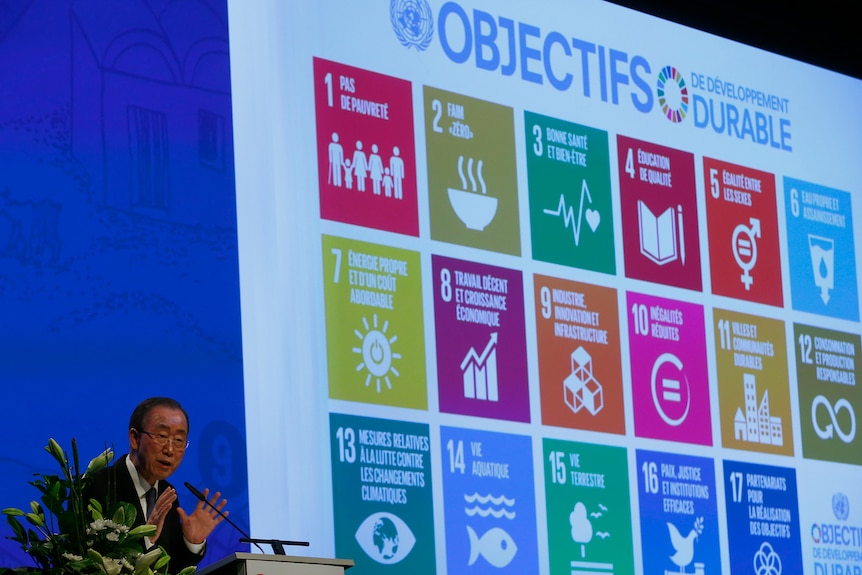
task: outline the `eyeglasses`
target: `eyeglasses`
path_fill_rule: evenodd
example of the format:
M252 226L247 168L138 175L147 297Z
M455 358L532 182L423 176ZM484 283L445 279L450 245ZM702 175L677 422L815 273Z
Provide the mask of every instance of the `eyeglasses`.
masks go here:
M186 438L180 437L174 437L172 438L163 434L153 434L153 433L141 430L137 430L139 433L148 435L153 443L160 447L163 447L170 444L173 449L177 451L185 451L191 443Z

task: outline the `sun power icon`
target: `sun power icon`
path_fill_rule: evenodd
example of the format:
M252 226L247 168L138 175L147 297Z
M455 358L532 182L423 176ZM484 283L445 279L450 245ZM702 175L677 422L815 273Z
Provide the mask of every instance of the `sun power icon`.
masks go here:
M363 317L362 322L364 327L364 331L357 329L353 331L361 341L361 347L354 347L351 351L361 355L361 361L356 368L357 373L367 369L367 376L365 380L365 387L371 386L371 380L375 380L377 393L381 392L381 382L385 382L387 389L392 389L392 384L389 375L398 376L400 372L392 365L393 359L401 359L401 354L392 352L392 346L398 339L397 335L387 338L388 321L384 322L382 328L378 328L378 317L375 313L370 327L367 318Z

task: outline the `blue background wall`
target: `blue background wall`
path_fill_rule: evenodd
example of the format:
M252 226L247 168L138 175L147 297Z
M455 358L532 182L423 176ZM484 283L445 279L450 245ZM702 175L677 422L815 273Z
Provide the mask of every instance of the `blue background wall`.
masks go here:
M228 499L232 519L248 529L248 509L227 11L226 0L11 0L0 3L0 236L0 407L3 423L0 445L0 507L25 506L38 493L27 484L35 472L56 472L54 462L42 448L52 436L67 448L75 436L85 461L109 445L120 455L128 450L128 416L139 401L154 394L177 397L190 414L192 444L173 480L221 490ZM211 537L208 558L212 561L237 548L237 535L225 524ZM0 538L0 566L28 564L15 545ZM191 494L180 488L180 503L188 510L195 504ZM0 537L11 533L3 521Z

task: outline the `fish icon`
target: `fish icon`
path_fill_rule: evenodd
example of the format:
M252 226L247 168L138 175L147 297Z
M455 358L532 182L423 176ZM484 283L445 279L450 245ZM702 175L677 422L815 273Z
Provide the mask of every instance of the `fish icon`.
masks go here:
M503 528L495 527L489 530L480 537L476 533L471 527L467 526L470 543L470 557L467 565L473 565L480 555L486 559L492 566L499 568L506 567L513 559L517 551L517 547L511 536Z

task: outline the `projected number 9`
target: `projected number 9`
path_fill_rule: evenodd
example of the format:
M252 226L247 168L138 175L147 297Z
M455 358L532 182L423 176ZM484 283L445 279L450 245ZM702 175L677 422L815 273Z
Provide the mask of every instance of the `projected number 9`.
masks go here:
M336 432L336 436L339 444L339 460L342 462L352 463L356 460L355 437L355 433L353 429L349 427L347 428L339 427Z
M552 311L552 306L550 289L546 286L542 286L540 292L541 310L542 316L546 319L550 319Z

